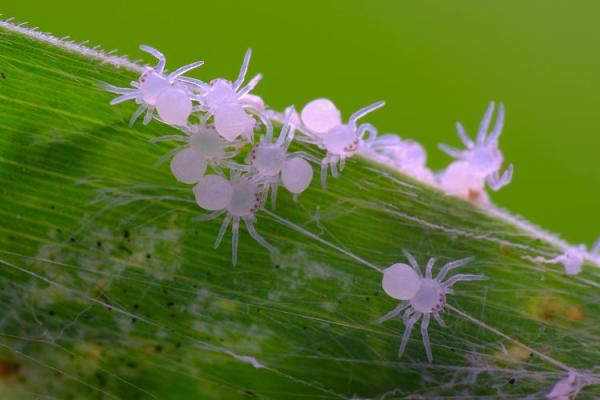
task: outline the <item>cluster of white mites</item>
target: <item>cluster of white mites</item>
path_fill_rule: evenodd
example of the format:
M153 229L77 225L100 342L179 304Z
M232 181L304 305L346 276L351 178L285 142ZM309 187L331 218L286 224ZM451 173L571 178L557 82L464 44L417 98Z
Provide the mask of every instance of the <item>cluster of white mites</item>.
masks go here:
M384 291L391 297L401 301L398 306L377 320L378 324L402 314L402 318L405 328L399 351L400 358L404 352L413 327L421 318L421 333L428 361L432 363L432 353L429 339L428 328L432 316L440 326L446 326L440 314L446 306L446 296L453 293L452 286L458 282L465 281L476 281L488 279L484 275L464 274L457 274L445 279L449 272L470 262L475 258L470 257L450 262L443 266L434 279L433 276L433 269L436 259L431 257L426 266L424 276L414 257L409 252L404 253L410 264L399 263L394 264L384 270L382 284Z
M489 106L482 120L475 140L470 139L461 123L457 123L458 133L465 147L464 151L444 145L439 145L443 151L456 159L443 170L436 173L432 172L426 165L426 152L420 144L411 140L404 140L395 135L388 134L367 139L360 148L362 153L394 167L404 173L416 179L439 188L449 195L457 196L482 205L488 204L489 200L485 189L486 185L493 190L497 190L511 182L514 167L510 165L504 173L500 173L504 160L498 146L498 140L503 128L504 118L504 106L500 104L497 118L491 133L489 129L495 107L493 101Z
M244 85L250 59L251 51L247 51L237 80L216 79L208 83L183 75L202 65L202 60L180 68L169 74L165 73L166 60L163 54L147 45L140 48L158 59L156 67L146 67L138 81L131 82L132 88L121 88L105 84L105 89L119 95L110 104L117 104L133 99L139 106L130 120L131 125L145 112L144 123L148 125L154 118L179 130L179 134L156 137L151 142L177 141L181 144L162 158L171 158L170 167L175 178L183 183L192 185L196 203L208 213L198 219L209 220L225 215L214 246L219 245L230 224L232 228L232 263L236 264L240 222L244 223L250 235L260 244L270 251L276 251L255 229L256 214L264 206L269 192L271 196L271 206L275 207L277 189L281 185L290 192L295 199L311 184L313 173L310 162L321 162L316 158L302 151L288 152L288 148L293 140L295 128L290 120L294 113L293 107L288 108L279 136L274 140L272 122L267 118L263 101L257 96L250 94L261 79L261 74L257 75ZM265 132L254 147L254 135L262 124ZM236 163L235 158L249 148L245 164Z
M131 82L132 89L105 85L105 89L118 95L110 104L134 100L139 106L129 121L132 125L144 113L144 125L155 119L177 129L179 134L156 137L151 142L173 141L181 144L162 158L171 159L170 168L175 178L185 184L194 185L192 189L197 205L208 212L197 219L208 220L225 216L214 245L218 247L231 224L232 228L232 263L236 265L240 223L244 223L249 234L261 245L272 252L277 250L255 230L256 215L265 206L270 193L271 208L275 208L278 187L283 186L295 199L310 186L313 176L312 163L321 166L321 184L325 190L329 170L334 178L344 169L345 161L357 153L388 165L416 179L441 189L446 193L485 205L488 201L485 186L497 190L511 182L513 168L511 164L504 173L500 173L504 160L497 143L504 124L504 106L500 105L494 127L489 131L495 104L490 104L482 120L475 140L470 139L462 125L457 123L458 133L465 147L462 151L442 144L440 149L456 159L445 169L435 174L426 165L426 152L419 143L390 134L379 136L376 128L368 123L357 123L361 118L383 106L383 101L376 102L357 111L344 123L340 112L332 101L322 98L311 101L298 114L291 106L282 114L267 109L262 99L251 93L262 77L259 73L244 85L252 51L247 51L239 74L235 81L218 78L208 83L183 75L204 64L200 60L165 74L166 60L162 53L148 46L140 48L158 59L157 66L145 68L138 81ZM454 284L463 281L476 281L486 279L483 275L457 274L446 279L449 272L472 261L471 257L447 263L433 279L434 258L430 259L423 274L413 256L405 252L410 265L399 263L383 270L383 289L390 297L402 301L397 307L379 319L379 324L401 314L405 327L399 351L400 357L404 352L414 325L421 319L421 333L428 360L433 361L428 331L431 317L445 327L441 314ZM568 275L578 273L586 256L600 258L600 239L589 254L583 245L571 248L563 254L550 259L536 257L535 262L562 263ZM326 152L322 160L304 151L289 151L290 144L295 140L315 145ZM278 136L274 136L272 120L282 124ZM259 140L255 141L256 132L263 132ZM569 379L562 386L573 384Z

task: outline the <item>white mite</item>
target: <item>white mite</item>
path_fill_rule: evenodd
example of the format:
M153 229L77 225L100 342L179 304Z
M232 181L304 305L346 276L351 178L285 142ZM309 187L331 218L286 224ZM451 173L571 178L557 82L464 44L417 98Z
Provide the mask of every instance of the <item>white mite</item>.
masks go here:
M253 176L254 180L264 187L264 198L271 192L271 206L275 208L278 185L282 184L296 199L298 195L308 188L312 180L313 174L312 168L307 159L319 163L318 159L302 151L293 152L288 154L287 150L294 137L294 126L290 123L290 119L294 112L293 107L286 109L286 118L277 140L273 141L272 133L266 133L248 155L249 171Z
M581 272L584 261L588 255L586 246L582 244L581 245L573 246L569 248L563 253L552 258L547 258L539 256L533 258L523 257L537 263L552 264L563 264L565 275L576 275ZM592 258L597 256L599 243L596 243L589 254Z
M260 209L261 201L260 190L256 183L246 177L234 175L230 181L219 175L206 175L200 179L193 189L197 204L202 208L212 212L202 217L201 220L211 220L223 214L226 215L220 229L214 245L215 249L219 246L230 223L232 224L232 263L235 267L237 261L237 251L240 220L244 221L249 234L261 245L270 251L275 252L275 248L256 232L254 225L256 212Z
M513 171L512 163L504 173L500 175L500 170L504 161L503 156L498 147L498 140L503 128L504 118L504 106L500 104L497 118L492 131L488 133L495 105L491 102L480 124L475 143L469 138L462 124L457 123L458 134L466 148L465 150L459 150L443 144L439 145L440 149L457 160L449 165L446 171L441 173L439 181L440 187L448 194L471 198L470 194L483 191L486 182L491 189L496 191L511 182ZM460 180L464 180L464 186L460 187Z
M448 167L439 174L438 181L440 188L448 195L460 197L479 204L489 204L489 197L485 190L485 182L480 175L476 174L470 164L466 161L456 161L451 163Z
M189 117L193 110L193 92L192 87L199 89L206 85L201 81L180 76L191 70L203 65L203 61L198 61L180 68L167 75L164 74L166 62L164 55L154 48L142 45L140 49L152 55L158 59L157 67L146 67L138 81L132 81L131 85L135 88L121 88L110 85L104 85L105 90L121 95L110 101L111 106L129 100L134 100L139 106L130 120L130 126L134 124L138 117L145 112L144 124L149 124L156 110L160 119L169 125L185 126Z
M393 134L387 134L362 142L359 148L359 152L369 155L374 155L376 159L394 167L403 173L416 179L431 184L435 184L435 179L433 174L430 169L426 167L426 152L423 146L418 142L411 140L404 140Z
M247 85L243 86L251 55L251 49L248 49L237 79L233 82L223 79L214 79L209 86L202 91L201 95L197 97L201 104L202 109L207 112L203 118L205 122L212 117L217 132L227 140L232 141L241 136L252 142L256 121L247 111L257 116L265 126L268 131L272 130L272 125L263 112L264 104L258 96L250 95L250 91L257 85L262 78L261 73L253 77Z
M326 154L321 163L321 181L323 188L326 188L327 173L329 168L333 177L338 177L338 162L339 170L343 170L345 159L355 154L359 147L360 143L368 132L371 138L377 135L377 131L373 125L365 123L357 125L358 119L386 104L381 101L363 108L352 114L347 124L342 123L339 111L331 101L326 99L317 99L307 104L301 112L301 118L303 125L312 137L309 142L315 143L326 150Z
M189 125L181 130L187 135L170 135L154 138L149 141L153 143L167 141L176 141L185 143L185 144L167 153L158 163L174 154L171 160L170 167L173 174L178 181L188 184L193 184L198 182L204 175L208 166L217 172L222 173L221 168L229 166L229 160L238 154L238 148L235 146L242 143L231 143L224 140L216 131L212 125Z
M447 274L454 269L466 265L475 258L471 257L450 262L444 265L436 277L432 278L432 272L436 259L431 257L426 266L425 277L422 273L415 258L408 252L404 253L410 264L395 264L383 271L383 278L382 285L385 292L391 297L402 301L398 306L377 320L378 324L397 316L404 311L402 319L405 327L399 351L399 358L403 355L413 327L422 316L421 329L422 338L428 360L432 363L432 353L429 339L428 328L431 316L437 321L440 326L446 326L440 314L446 305L446 296L453 293L452 286L458 282L465 281L476 281L488 279L484 276L469 274L457 274L444 281Z

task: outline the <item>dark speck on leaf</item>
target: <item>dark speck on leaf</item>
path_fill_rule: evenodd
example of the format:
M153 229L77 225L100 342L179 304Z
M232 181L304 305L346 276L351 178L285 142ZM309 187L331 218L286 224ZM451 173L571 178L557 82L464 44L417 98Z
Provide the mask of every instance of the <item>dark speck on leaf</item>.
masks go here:
M120 244L119 247L119 249L124 251L128 253L128 254L132 254L132 251L126 246L122 244Z
M515 378L510 378L508 382L508 383L512 385L515 384L516 380Z
M174 306L174 302L172 301L171 301L167 303L167 306L170 307Z
M133 305L133 307L134 309L138 309L139 307L139 303L138 305L137 303Z
M95 375L98 382L99 386L104 386L106 383L106 379L102 373L98 372Z
M0 71L0 76L4 81L6 78L6 74L4 72Z
M20 364L14 361L0 360L0 378L5 377L7 378L18 374L20 369Z
M127 239L130 237L130 232L128 230L124 230L123 235L124 238Z

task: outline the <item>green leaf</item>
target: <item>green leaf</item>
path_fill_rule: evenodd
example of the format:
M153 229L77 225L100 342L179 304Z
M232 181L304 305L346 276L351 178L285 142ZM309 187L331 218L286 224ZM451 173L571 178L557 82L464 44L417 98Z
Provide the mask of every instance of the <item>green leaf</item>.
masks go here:
M229 236L216 251L212 246L222 221L200 222L194 219L203 213L195 204L189 187L175 182L167 166L155 164L173 145L148 143L150 138L174 132L159 124L127 126L135 105L108 106L112 95L99 89L101 81L124 87L139 75L126 62L119 66L17 33L5 26L0 31L0 387L2 399L56 398L71 399L390 398L417 397L542 397L572 370L587 399L600 394L592 385L600 378L594 368L600 358L598 267L587 263L580 275L569 277L556 265L536 265L527 258L560 254L565 244L498 210L485 210L412 180L384 166L356 157L349 160L339 180L331 179L326 192L315 182L295 203L287 193L280 193L276 210L260 212L256 229L280 251L271 255L241 230L238 267L232 267ZM406 262L401 250L410 250L422 266L432 255L439 258L438 264L473 255L477 259L460 272L487 275L488 281L457 283L444 312L445 328L432 323L429 328L434 360L428 364L417 325L402 359L396 356L404 328L402 321L373 322L398 304L382 292L380 270L396 262Z

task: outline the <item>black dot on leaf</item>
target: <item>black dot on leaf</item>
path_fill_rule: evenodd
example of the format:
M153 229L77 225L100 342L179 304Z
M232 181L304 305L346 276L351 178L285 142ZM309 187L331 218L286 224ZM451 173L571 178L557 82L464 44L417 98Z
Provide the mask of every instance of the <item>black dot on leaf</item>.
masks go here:
M508 382L508 383L512 385L515 384L516 380L515 378L510 378Z
M6 78L6 74L4 72L0 71L0 76L4 81Z

